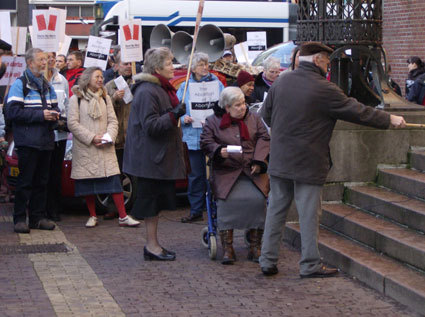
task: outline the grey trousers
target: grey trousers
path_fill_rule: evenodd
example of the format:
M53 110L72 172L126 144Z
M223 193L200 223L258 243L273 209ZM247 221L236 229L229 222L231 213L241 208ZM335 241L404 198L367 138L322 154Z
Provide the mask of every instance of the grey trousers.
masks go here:
M289 208L293 199L295 200L299 218L301 237L301 259L299 263L300 267L300 274L307 275L316 272L321 266L321 260L318 248L318 228L319 216L321 212L321 195L323 186L301 183L291 180L273 176L270 176L270 185L271 189L269 197L269 204L267 210L260 261L260 266L266 268L277 264L279 251L284 227Z

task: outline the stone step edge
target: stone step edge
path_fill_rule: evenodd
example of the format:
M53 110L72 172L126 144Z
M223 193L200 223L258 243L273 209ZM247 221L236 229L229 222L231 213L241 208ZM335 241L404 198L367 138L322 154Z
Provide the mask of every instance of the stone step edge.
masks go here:
M339 206L322 204L322 218L328 214L328 217L336 218L335 224L342 223L346 221L356 230L353 236L348 232L339 230L338 226L328 227L326 223L322 223L325 227L334 232L341 233L342 235L369 247L377 252L386 254L389 257L411 265L421 270L425 269L424 263L416 257L422 258L425 253L425 238L422 233L405 227L385 219L381 217L377 218L368 212L363 211L355 207L344 204L339 204L343 209L343 213L348 212L348 215L342 214L333 208ZM398 246L409 251L409 255L401 254L394 252L394 248L398 250ZM414 239L422 239L424 243L416 243L412 246L409 238ZM397 239L391 235L395 232L402 233L401 237ZM356 218L357 215L368 219ZM365 233L363 238L359 232ZM394 247L389 248L390 245Z
M407 197L413 198L421 201L425 201L425 191L423 192L423 196L419 196L411 193L408 191L398 190L398 189L385 186L379 178L380 178L379 174L381 173L385 174L390 175L393 177L400 178L405 178L411 181L425 184L425 181L417 180L417 179L399 175L397 174L391 173L390 170L403 169L411 170L420 174L425 174L425 172L423 172L419 170L410 168L411 169L405 168L378 168L377 170L377 174L375 184L376 186L387 189L391 191Z
M419 217L425 217L425 212L422 212L404 204L406 200L407 201L414 200L421 202L425 204L424 200L417 197L413 197L402 193L397 192L389 188L375 184L373 187L378 188L379 190L388 192L393 195L403 196L405 199L402 201L397 200L397 201L386 200L378 195L360 190L359 188L370 188L373 186L368 185L356 186L346 188L347 191L355 192L357 195L366 196L370 199L372 199L382 202L378 205L382 206L392 205L398 208L401 208L409 211L409 213L415 214ZM378 217L400 226L402 227L406 227L415 231L423 232L419 226L414 227L410 224L401 222L389 216L377 211L373 210L367 209L368 206L359 206L349 198L344 198L344 203L349 206L357 208L367 213ZM377 205L373 205L375 208ZM326 204L329 202L325 202Z
M417 271L404 266L398 262L383 255L380 255L366 247L321 228L318 241L320 253L325 262L337 267L342 271L355 278L384 295L390 297L422 314L425 310L425 275ZM294 223L287 223L285 228L284 237L284 241L295 247L300 248L300 238L299 225ZM406 283L406 277L415 281L414 285ZM350 249L354 250L354 255L348 254ZM371 260L379 260L377 265Z

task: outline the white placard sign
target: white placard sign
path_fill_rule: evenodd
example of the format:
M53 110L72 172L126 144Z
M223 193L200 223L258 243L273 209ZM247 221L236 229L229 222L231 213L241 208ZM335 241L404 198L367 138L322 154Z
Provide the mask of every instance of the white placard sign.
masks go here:
M11 27L10 12L8 11L0 11L0 39L12 45L12 38Z
M7 67L6 71L4 75L1 79L0 82L0 86L3 86L12 85L16 79L20 77L26 68L25 58L24 57L2 56L2 62L5 63L6 67Z
M99 67L106 71L107 61L112 41L111 39L106 39L98 37L93 36L89 36L88 44L87 49L84 65L85 68L90 67Z
M267 40L266 33L265 31L262 31L258 32L247 32L248 55L248 56L250 60L252 60L263 51L267 50Z
M25 27L12 27L12 48L13 54L18 55L25 55L26 50L26 46L27 28Z
M247 42L242 42L234 46L234 50L237 61L241 64L249 64L253 61L251 60L249 60L248 53L248 47Z
M213 106L218 104L219 96L219 85L218 81L212 81L208 82L194 83L189 83L190 112L190 115L194 121L192 123L192 127L196 128L200 128L205 122L206 117L213 114Z
M33 10L33 17L32 21L33 33L32 37L33 41L33 47L41 49L46 52L54 52L58 51L61 35L59 34L60 30L59 21L60 17L57 10Z
M57 53L57 55L62 55L67 56L68 54L69 49L72 39L70 36L65 35L64 37L64 41L59 44L59 49Z
M121 60L124 62L137 62L143 60L142 37L141 20L128 20L120 21L120 27L119 34L121 49Z
M65 32L66 25L67 11L66 9L61 9L57 8L49 7L49 10L54 14L58 16L58 23L59 41L60 43L64 42Z

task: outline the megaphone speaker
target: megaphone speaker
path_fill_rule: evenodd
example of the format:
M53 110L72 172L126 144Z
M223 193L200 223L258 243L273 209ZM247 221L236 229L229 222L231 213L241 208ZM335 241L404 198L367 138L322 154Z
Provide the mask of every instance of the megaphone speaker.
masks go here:
M158 25L154 27L151 33L150 38L150 46L151 48L162 47L166 47L171 48L171 43L174 33L170 31L170 30L166 25L162 24L158 24Z
M171 50L173 54L177 61L181 64L188 64L188 60L191 52L193 43L193 39L191 35L186 32L182 31L177 31L179 32L176 32L172 39L171 44Z
M201 52L208 54L210 62L213 62L222 57L224 50L229 49L235 45L236 41L235 37L231 34L223 33L221 29L216 26L211 24L207 24L200 28L196 45L196 51Z

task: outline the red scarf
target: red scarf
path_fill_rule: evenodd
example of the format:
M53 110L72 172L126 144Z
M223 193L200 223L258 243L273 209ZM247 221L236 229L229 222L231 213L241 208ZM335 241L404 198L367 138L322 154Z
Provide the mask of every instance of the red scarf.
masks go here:
M179 103L179 100L176 94L176 90L172 84L164 77L156 73L155 74L151 74L156 77L160 80L161 86L167 93L170 99L170 101L174 109Z
M225 113L224 115L223 113L222 119L220 123L220 129L224 129L230 127L231 123L234 122L238 124L241 138L243 140L249 140L250 138L249 132L247 127L244 121L244 117L243 119L236 119L232 117L231 117L229 113Z

